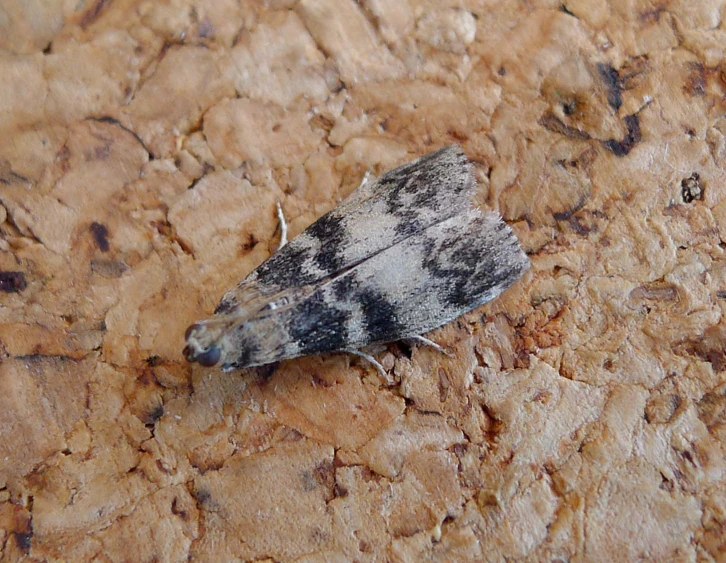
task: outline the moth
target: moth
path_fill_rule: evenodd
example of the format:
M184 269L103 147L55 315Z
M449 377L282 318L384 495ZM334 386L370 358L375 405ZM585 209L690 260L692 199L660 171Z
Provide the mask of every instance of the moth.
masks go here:
M489 301L511 286L529 268L529 261L509 226L494 212L483 213L471 205L476 184L471 165L461 148L454 144L389 171L373 181L365 179L347 200L309 226L305 231L281 248L223 296L212 317L192 324L186 331L185 359L208 367L218 364L225 370L255 366L306 355L333 352L350 352L362 355L382 367L361 348L403 339L427 340L420 336ZM284 234L284 217L279 213Z

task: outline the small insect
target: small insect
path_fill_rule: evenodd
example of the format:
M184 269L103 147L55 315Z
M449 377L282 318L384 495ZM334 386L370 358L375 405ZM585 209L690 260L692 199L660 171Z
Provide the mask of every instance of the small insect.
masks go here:
M325 214L287 245L285 221L278 205L282 233L280 249L222 297L211 318L192 324L186 331L185 359L208 367L220 363L223 370L262 365L299 356L330 352L349 352L365 357L381 370L375 359L360 350L364 347L403 339L418 340L437 346L421 336L499 295L525 272L530 264L510 227L494 212L483 213L471 206L475 183L471 165L460 147L454 144L385 173L374 181L365 178L357 190L338 207Z

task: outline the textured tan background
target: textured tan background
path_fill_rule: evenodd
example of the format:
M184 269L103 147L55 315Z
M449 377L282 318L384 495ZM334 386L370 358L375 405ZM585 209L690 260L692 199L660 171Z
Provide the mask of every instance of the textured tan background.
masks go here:
M92 559L151 561L257 559L322 561L517 560L725 560L726 556L726 355L726 271L725 6L718 1L683 2L353 0L12 2L0 2L0 552L5 560ZM478 203L499 210L516 231L532 260L532 270L499 300L433 333L454 355L391 344L380 356L390 377L343 355L286 361L276 369L223 374L184 363L181 354L185 326L210 314L221 294L266 258L277 243L274 201L282 201L295 235L354 189L366 169L378 173L450 142L460 142L477 165Z

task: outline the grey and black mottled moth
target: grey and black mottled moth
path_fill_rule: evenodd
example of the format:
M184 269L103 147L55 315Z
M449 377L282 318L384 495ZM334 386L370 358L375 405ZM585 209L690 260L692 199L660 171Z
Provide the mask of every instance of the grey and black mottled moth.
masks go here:
M292 241L281 248L222 298L212 318L195 323L186 330L185 359L208 367L220 363L225 370L261 365L299 356L338 351L361 354L362 347L404 339L422 339L421 335L496 297L518 279L530 265L510 227L494 212L483 213L471 206L475 183L471 164L459 146L453 145L429 154L363 183L346 201L316 221Z

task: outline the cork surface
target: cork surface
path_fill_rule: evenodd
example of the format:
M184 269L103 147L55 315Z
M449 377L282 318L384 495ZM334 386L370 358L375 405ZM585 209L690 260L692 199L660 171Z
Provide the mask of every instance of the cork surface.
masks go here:
M719 2L499 2L346 0L5 2L0 11L0 558L4 560L220 561L629 560L723 560L726 556L726 245L725 7ZM210 314L221 295L270 255L278 241L275 201L282 202L294 236L350 193L368 169L375 174L456 141L476 164L478 205L500 211L532 259L532 269L501 298L428 335L451 353L393 343L378 354L388 376L349 355L300 358L270 368L224 373L187 364L181 355L185 327Z

